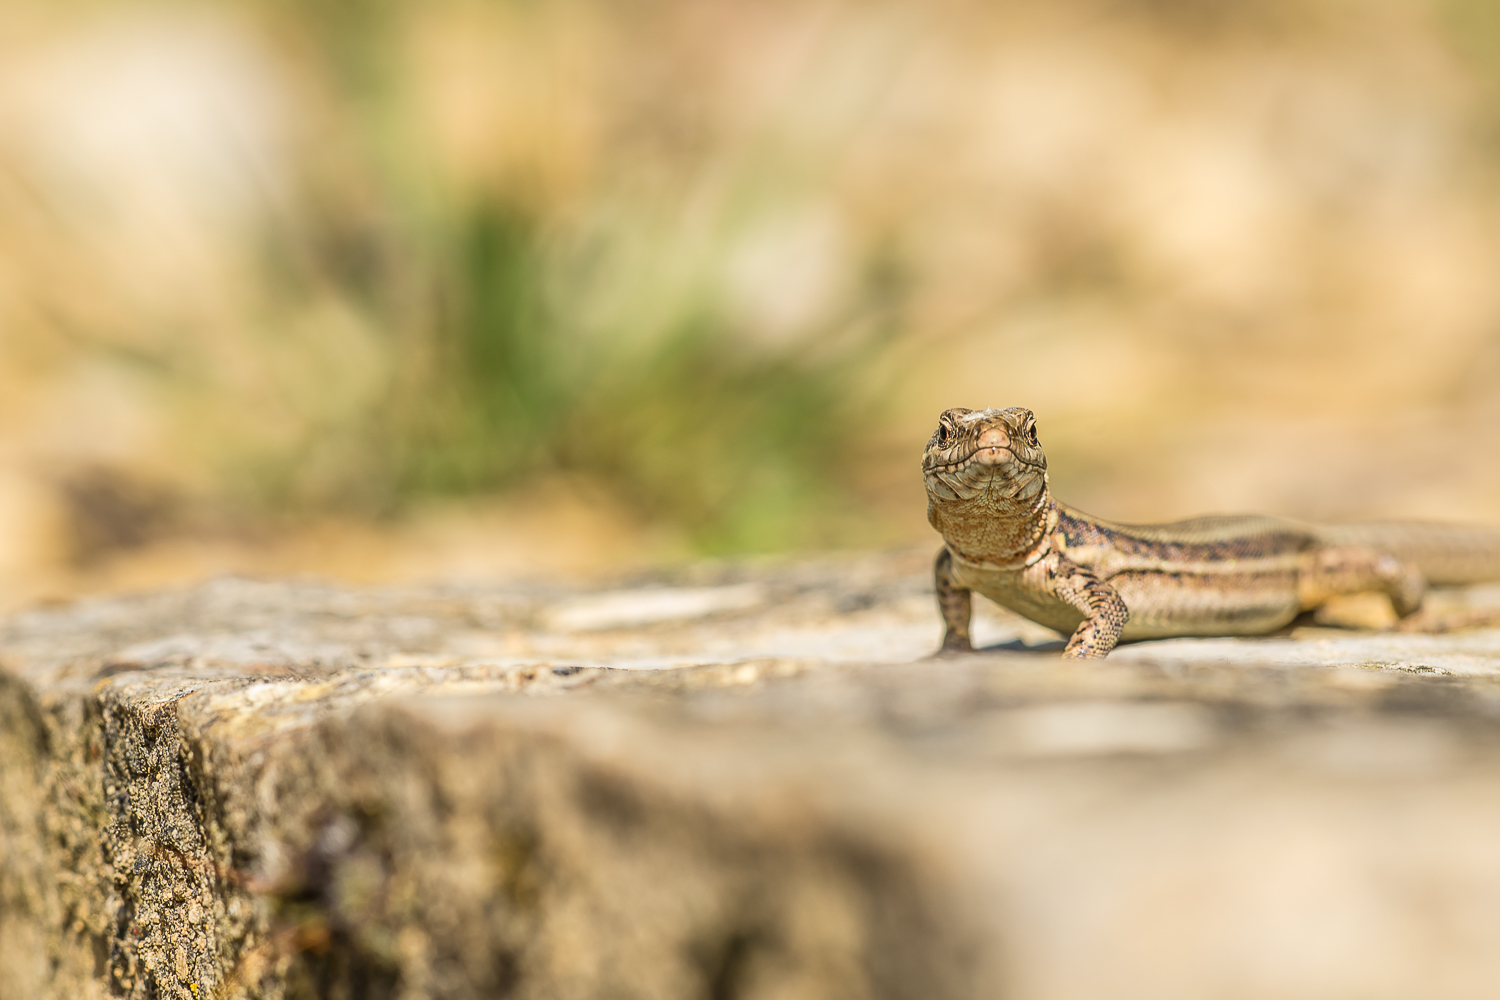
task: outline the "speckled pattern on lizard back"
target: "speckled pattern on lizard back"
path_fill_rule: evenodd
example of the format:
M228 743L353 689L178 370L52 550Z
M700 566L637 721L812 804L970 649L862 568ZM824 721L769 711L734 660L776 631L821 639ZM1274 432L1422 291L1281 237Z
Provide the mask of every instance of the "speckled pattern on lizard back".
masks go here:
M1119 641L1174 636L1244 635L1270 633L1335 596L1370 591L1385 592L1399 617L1418 611L1428 585L1500 580L1500 530L1407 522L1320 527L1259 515L1211 516L1157 525L1122 524L1092 517L1050 497L1046 461L1031 410L1015 408L976 410L957 408L945 411L923 457L929 520L945 539L934 569L939 604L946 626L942 652L970 651L971 593L976 592L1030 619L1070 636L1065 657L1104 658Z

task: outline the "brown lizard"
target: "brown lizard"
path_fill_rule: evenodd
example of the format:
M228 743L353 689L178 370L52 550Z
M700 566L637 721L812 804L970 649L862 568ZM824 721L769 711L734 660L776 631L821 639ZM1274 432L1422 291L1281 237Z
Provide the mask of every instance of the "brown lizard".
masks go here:
M1031 410L1017 408L976 410L957 408L945 411L923 457L929 520L945 540L935 566L936 590L946 630L941 652L970 651L971 593L977 592L1031 620L1069 635L1064 657L1103 658L1119 641L1174 636L1250 635L1275 631L1336 595L1383 591L1403 619L1420 609L1428 584L1457 584L1500 579L1500 530L1401 521L1324 527L1264 516L1209 516L1165 524L1131 525L1095 518L1050 497L1046 461Z

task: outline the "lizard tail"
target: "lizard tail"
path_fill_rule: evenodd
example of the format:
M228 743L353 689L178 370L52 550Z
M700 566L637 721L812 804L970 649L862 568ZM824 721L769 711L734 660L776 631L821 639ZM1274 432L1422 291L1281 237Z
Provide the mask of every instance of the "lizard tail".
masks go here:
M1415 568L1432 584L1449 585L1500 580L1500 529L1422 522L1372 522L1316 528L1317 534L1324 544L1368 547L1392 555L1402 562Z

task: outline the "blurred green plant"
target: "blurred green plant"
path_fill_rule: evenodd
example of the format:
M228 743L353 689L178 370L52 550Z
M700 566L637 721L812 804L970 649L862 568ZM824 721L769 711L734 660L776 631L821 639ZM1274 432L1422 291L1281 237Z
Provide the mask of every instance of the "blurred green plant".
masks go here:
M904 283L892 254L865 262L862 276L832 314L771 344L755 338L725 302L722 271L733 231L699 242L678 233L682 205L593 192L596 202L560 221L524 177L494 177L479 193L455 185L425 164L396 55L402 5L391 0L324 0L292 10L270 2L320 65L355 126L356 157L389 216L373 227L331 214L311 241L318 271L386 333L396 359L391 394L365 428L374 439L342 448L364 458L344 461L343 484L319 486L321 494L393 512L425 498L501 491L548 472L576 473L598 482L647 519L677 528L701 551L723 553L868 541L873 519L862 515L848 475L864 454L858 428L869 425L880 395L867 370L898 325ZM305 503L296 468L310 461L306 449L266 457L255 473L276 505ZM754 222L749 195L720 206L722 214Z
M431 361L407 384L393 415L389 472L397 503L425 496L483 493L553 469L580 473L606 483L624 502L653 520L674 524L705 552L729 552L854 541L865 527L846 476L862 454L857 429L874 408L864 370L889 332L890 291L871 284L853 315L829 329L809 332L822 351L749 345L700 280L651 282L652 266L601 235L570 245L549 236L524 208L485 202L461 214L446 248L451 266L437 269Z

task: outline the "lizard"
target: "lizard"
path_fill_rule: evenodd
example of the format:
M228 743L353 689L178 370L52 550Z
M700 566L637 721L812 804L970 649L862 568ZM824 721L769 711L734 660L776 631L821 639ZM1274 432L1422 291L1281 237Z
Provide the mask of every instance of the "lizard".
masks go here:
M937 600L946 629L939 655L970 651L971 595L976 592L1029 619L1068 636L1064 658L1103 659L1120 641L1177 636L1231 636L1272 633L1335 596L1373 591L1386 593L1397 615L1405 620L1420 609L1428 586L1500 580L1500 530L1420 522L1391 522L1321 526L1261 515L1215 515L1162 524L1125 524L1091 516L1051 497L1046 460L1030 409L954 409L945 410L922 458L930 523L944 538L934 569Z

